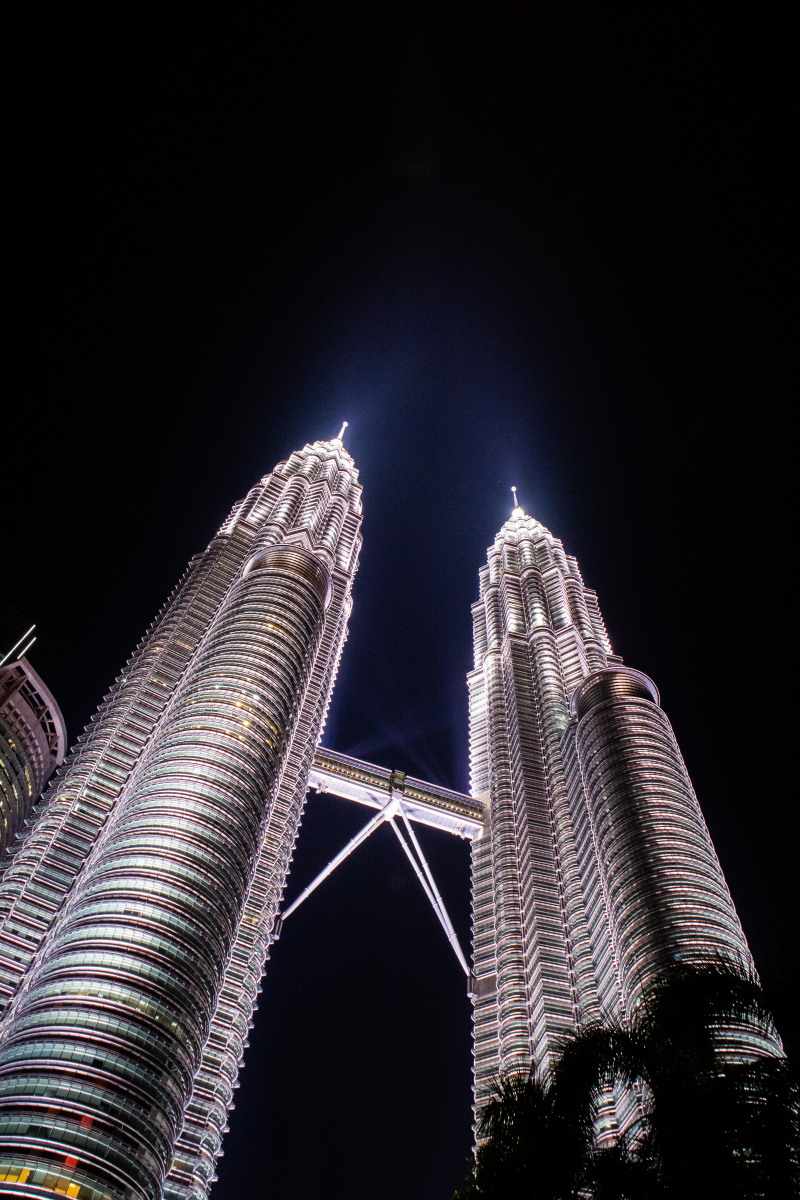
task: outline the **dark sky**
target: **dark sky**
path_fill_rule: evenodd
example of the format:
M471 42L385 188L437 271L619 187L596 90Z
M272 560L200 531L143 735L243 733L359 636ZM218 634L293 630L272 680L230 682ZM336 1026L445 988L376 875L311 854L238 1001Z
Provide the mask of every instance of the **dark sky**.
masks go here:
M654 677L673 723L758 965L776 993L786 1039L797 1042L796 1016L784 999L797 961L796 849L786 767L793 700L789 435L782 391L788 367L783 266L788 227L782 170L780 29L734 24L716 5L644 6L355 0L265 7L263 17L217 14L32 17L13 51L9 316L4 456L6 598L39 627L31 660L60 699L72 737L80 730L193 554L204 548L235 500L294 447L336 433L342 420L364 485L364 546L349 637L325 741L334 748L467 789L466 673L471 663L470 611L486 549L510 510L510 490L577 555L587 584L596 587L615 651ZM270 964L213 1200L449 1200L470 1146L470 1011L462 974L400 850L382 829L291 920ZM295 895L370 815L343 802L311 795L288 887ZM457 927L469 940L468 846L424 829L424 844Z

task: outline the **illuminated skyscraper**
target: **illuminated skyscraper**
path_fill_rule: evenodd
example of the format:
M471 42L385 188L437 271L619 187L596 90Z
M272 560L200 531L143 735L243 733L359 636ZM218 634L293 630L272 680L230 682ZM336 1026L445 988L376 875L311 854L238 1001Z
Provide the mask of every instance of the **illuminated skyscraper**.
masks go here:
M341 437L309 446L280 464L237 505L206 551L195 559L40 803L33 831L6 869L0 893L0 995L5 1011L0 1029L0 1191L31 1196L69 1195L86 1200L155 1200L206 1195L240 1066L258 985L306 793L308 771L323 723L347 626L360 545L361 489Z
M482 1104L498 1074L534 1061L546 1068L563 1037L582 1024L605 1018L630 1018L644 991L668 965L716 953L752 968L752 959L677 744L653 682L612 654L595 593L584 585L577 562L541 524L517 506L488 551L488 564L480 570L480 600L473 606L475 669L469 676L472 794L485 803L484 835L473 841L475 1103ZM632 1118L633 1097L620 1094L601 1116L601 1129L610 1135ZM780 1053L778 1044L751 1042L732 1029L725 1035L732 1054Z
M58 1194L96 1200L203 1200L212 1181L268 948L286 919L371 832L385 822L393 828L465 972L474 1002L476 1103L480 1107L497 1074L534 1061L546 1068L564 1035L592 1019L631 1016L644 991L668 964L716 951L751 967L750 955L669 723L651 681L612 655L596 599L558 540L517 506L491 547L474 614L475 670L469 675L472 797L318 747L346 631L360 546L361 488L340 436L294 454L260 482L234 510L206 551L195 559L40 802L28 835L5 861L0 897L0 1193L42 1198ZM280 901L309 783L379 811L278 919ZM410 822L473 839L474 968L471 972ZM609 1092L599 1120L608 1138L635 1117L635 1095ZM732 1054L780 1050L725 1033Z

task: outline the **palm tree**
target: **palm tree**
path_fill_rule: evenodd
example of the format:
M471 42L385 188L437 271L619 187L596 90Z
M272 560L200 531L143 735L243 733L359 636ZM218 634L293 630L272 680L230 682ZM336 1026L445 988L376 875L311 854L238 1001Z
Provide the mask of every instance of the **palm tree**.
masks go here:
M775 1039L774 1025L757 980L736 965L718 960L699 965L676 967L647 995L628 1029L615 1025L584 1030L564 1049L564 1058L573 1060L576 1073L583 1072L588 1085L593 1076L596 1088L616 1082L644 1089L645 1107L642 1134L635 1148L639 1164L650 1166L668 1196L796 1196L798 1192L798 1087L786 1058L759 1056L750 1062L736 1063L725 1051L726 1030L750 1036L756 1044Z
M800 1087L786 1058L761 1056L738 1064L725 1051L726 1030L750 1035L757 1045L775 1038L775 1028L757 980L735 964L712 960L704 964L676 967L645 997L629 1027L616 1024L586 1028L566 1043L550 1075L541 1079L533 1069L503 1078L481 1119L478 1136L488 1139L479 1153L466 1189L456 1194L457 1200L566 1200L579 1195L601 1200L653 1200L657 1197L704 1198L795 1197L800 1191ZM594 1150L593 1117L600 1094L615 1083L638 1089L644 1100L642 1122L610 1149Z
M533 1067L511 1073L497 1081L495 1094L483 1111L478 1128L479 1138L485 1141L478 1154L464 1189L456 1193L455 1200L569 1200L579 1197L579 1189L593 1146L594 1097L592 1088L573 1068L572 1059L561 1057L547 1076L541 1077Z
M593 1121L598 1074L589 1054L561 1056L548 1078L539 1077L534 1068L510 1073L496 1082L495 1094L482 1113L478 1128L479 1139L486 1139L469 1166L468 1179L452 1200L581 1200L590 1195L596 1200L657 1200L662 1196L656 1175L647 1161L639 1160L624 1137L615 1148L595 1152Z
M641 1004L629 1029L616 1026L583 1030L563 1051L590 1080L593 1073L596 1087L618 1082L643 1089L645 1100L643 1135L638 1146L639 1161L648 1163L668 1196L705 1197L797 1196L800 1183L800 1164L797 1080L786 1058L760 1056L749 1062L736 1062L725 1051L725 1030L748 1034L757 1042L776 1039L775 1027L756 978L734 964L715 960L701 965L676 967L658 983Z

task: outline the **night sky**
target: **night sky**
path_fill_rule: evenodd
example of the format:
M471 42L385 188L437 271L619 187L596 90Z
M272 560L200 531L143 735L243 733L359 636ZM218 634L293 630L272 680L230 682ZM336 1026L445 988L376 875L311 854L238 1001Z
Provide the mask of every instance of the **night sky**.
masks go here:
M324 744L467 791L467 686L477 572L518 488L521 505L560 537L598 594L614 650L654 679L673 723L735 901L791 1046L799 1031L787 994L797 968L797 874L787 767L794 722L791 461L782 392L787 366L783 263L788 224L782 170L780 30L736 25L716 5L642 6L356 0L264 8L265 16L125 13L31 17L12 54L7 376L4 430L5 598L39 627L31 659L57 697L76 737L186 566L255 481L306 441L335 436L342 420L364 489L364 545L346 648ZM213 1200L449 1200L471 1146L470 1015L463 974L396 841L382 828L291 919L269 965ZM290 900L369 817L369 811L311 793L288 885ZM463 943L469 943L468 844L425 828L419 834Z

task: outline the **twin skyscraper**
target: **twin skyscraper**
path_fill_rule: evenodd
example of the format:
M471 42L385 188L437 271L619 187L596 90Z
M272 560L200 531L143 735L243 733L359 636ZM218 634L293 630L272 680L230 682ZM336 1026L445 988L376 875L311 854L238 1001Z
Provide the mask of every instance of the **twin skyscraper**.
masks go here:
M655 684L611 653L594 592L584 586L576 561L547 530L517 507L489 550L474 615L475 668L470 674L471 798L318 748L346 634L360 547L361 491L353 461L339 438L310 444L274 469L235 508L205 552L197 556L108 694L1 865L0 906L0 1193L43 1198L59 1194L89 1200L196 1200L207 1195L227 1121L309 782L372 805L389 820L421 821L472 839L474 943L469 989L474 1001L475 1101L479 1107L499 1073L534 1060L545 1067L565 1034L590 1021L631 1016L647 987L669 964L715 952L751 967L749 951ZM635 1097L610 1093L599 1123L601 1136L612 1137L631 1120ZM446 915L424 861L416 870L447 931ZM731 1032L731 1054L778 1049L740 1044Z

